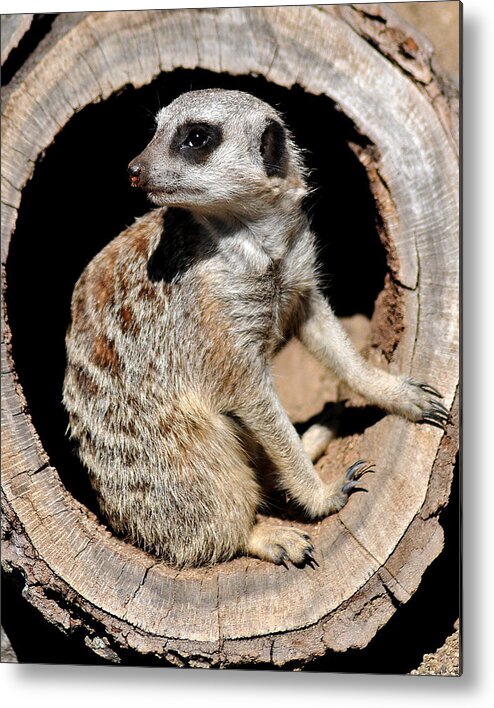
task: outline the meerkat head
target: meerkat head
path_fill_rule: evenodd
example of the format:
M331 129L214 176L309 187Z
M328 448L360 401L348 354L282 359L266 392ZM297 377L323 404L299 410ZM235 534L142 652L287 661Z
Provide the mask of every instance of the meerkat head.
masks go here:
M278 113L270 106L252 95L237 91L211 89L184 93L157 114L156 131L150 143L128 166L131 185L145 190L150 200L157 205L179 206L206 212L240 214L255 214L284 198L299 204L306 192L304 172L300 155Z

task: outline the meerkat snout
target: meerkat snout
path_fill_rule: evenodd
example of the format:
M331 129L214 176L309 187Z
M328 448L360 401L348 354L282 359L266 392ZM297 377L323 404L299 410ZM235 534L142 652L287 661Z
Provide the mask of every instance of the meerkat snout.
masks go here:
M158 113L155 135L143 152L131 161L128 170L131 185L146 190L150 201L159 206L178 206L197 210L249 213L258 209L261 198L272 199L290 193L305 194L304 173L298 150L292 140L280 116L272 107L253 96L242 92L208 89L184 94Z
M140 187L140 177L142 169L141 165L137 163L131 162L128 167L128 171L130 182L132 187Z

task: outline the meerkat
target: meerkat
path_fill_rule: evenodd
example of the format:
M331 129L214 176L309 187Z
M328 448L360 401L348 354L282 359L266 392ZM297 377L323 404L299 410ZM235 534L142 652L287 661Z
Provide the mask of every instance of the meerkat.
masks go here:
M212 89L184 93L157 114L155 134L150 143L129 165L130 185L144 189L155 207L107 245L85 269L75 287L66 342L67 364L63 395L72 434L95 489L102 514L113 530L178 567L210 565L244 553L276 564L312 562L314 548L308 535L293 526L255 523L265 492L263 470L256 467L256 448L270 461L270 483L283 490L311 521L336 512L344 506L367 467L359 459L334 485L323 482L312 463L327 444L322 425L300 439L276 396L271 371L272 356L295 335L315 357L371 403L411 420L443 425L447 414L432 386L375 368L357 353L318 286L315 239L302 205L307 192L307 177L301 156L280 114L268 104L245 92Z

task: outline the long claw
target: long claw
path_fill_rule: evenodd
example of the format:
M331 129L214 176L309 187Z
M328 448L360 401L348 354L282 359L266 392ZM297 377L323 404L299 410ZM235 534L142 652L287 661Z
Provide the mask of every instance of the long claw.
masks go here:
M445 429L445 422L438 418L434 418L430 415L424 415L421 421L418 422L423 423L427 423L435 427L437 427L444 431Z
M314 548L310 549L305 551L305 558L311 560L309 561L314 561L314 555L313 557Z
M439 413L428 411L429 412L425 413L423 417L441 423L445 422L444 417L445 416Z
M431 407L426 413L428 414L432 414L436 416L438 416L445 420L445 421L448 420L449 416L446 412Z
M445 430L445 426L439 423L438 423L431 421L423 421L427 423L432 427L435 427L439 429L444 432Z
M280 554L277 560L277 565L282 565L286 568L288 568L286 561L288 558L288 556L285 550L283 549Z
M345 479L349 480L354 479L360 467L367 464L366 461L361 459L362 460L359 460L355 463L349 468L348 469L345 474Z
M443 398L443 396L434 388L428 384L424 382L418 382L414 385L416 385L420 388L427 393L429 393L439 398Z
M369 492L366 488L359 486L359 479L355 479L345 483L342 488L343 493L348 495L349 494L356 491L360 491Z
M449 417L449 412L447 408L442 404L441 403L431 399L430 403L431 407L435 410L442 413L446 416Z
M319 568L319 564L316 560L315 558L311 558L307 559L306 557L305 562L306 566L307 565L314 570L314 566L317 566L315 567Z

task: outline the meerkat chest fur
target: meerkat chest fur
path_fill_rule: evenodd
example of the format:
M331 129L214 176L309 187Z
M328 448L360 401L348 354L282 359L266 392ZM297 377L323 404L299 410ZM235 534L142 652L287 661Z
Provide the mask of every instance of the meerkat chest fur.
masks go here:
M309 230L301 229L298 221L292 226L280 218L276 221L269 219L257 221L253 224L240 224L226 229L216 224L218 244L218 257L210 262L201 264L203 282L208 282L209 298L220 304L242 348L254 347L269 358L291 334L290 327L295 313L302 305L309 284L314 278L314 249L310 238L306 236Z

